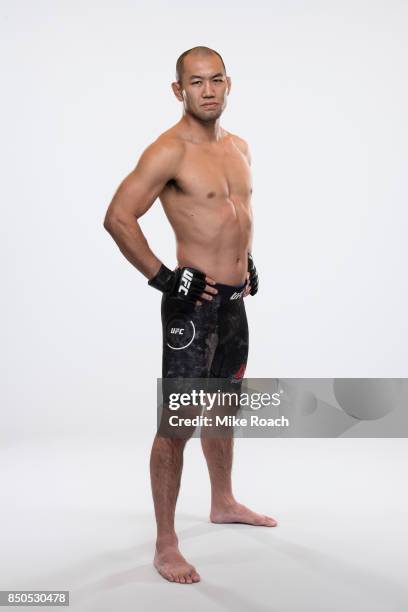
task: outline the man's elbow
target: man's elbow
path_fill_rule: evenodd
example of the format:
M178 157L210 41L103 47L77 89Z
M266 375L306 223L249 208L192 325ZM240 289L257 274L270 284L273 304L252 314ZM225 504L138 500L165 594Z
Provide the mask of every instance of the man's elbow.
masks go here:
M104 229L110 233L111 233L112 229L113 222L112 217L109 213L106 213L105 217L103 221L103 225Z
M115 233L116 229L122 222L118 215L114 212L108 210L106 214L103 222L103 226L106 231L112 235Z

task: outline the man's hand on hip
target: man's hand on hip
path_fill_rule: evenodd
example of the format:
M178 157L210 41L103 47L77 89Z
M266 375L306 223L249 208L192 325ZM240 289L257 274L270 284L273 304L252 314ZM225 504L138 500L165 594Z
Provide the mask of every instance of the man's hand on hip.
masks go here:
M148 281L149 285L173 297L198 305L202 305L201 300L212 300L212 296L219 292L214 288L210 286L216 283L212 278L208 277L201 271L191 267L185 267L176 269L176 271L172 271L162 264L158 272L153 278Z
M248 252L248 271L247 278L249 283L245 291L245 296L249 294L253 296L258 292L259 280L258 275L253 259L252 254ZM247 293L247 289L249 289L248 291Z

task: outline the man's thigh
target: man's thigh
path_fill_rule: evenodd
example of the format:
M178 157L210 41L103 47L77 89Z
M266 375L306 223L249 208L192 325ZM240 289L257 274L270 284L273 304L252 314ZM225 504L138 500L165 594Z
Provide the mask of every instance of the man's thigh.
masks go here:
M162 298L161 314L163 339L162 348L163 352L162 367L162 378L204 378L208 376L212 359L214 354L217 342L217 308L215 304L205 303L201 306L197 306L176 298L164 294Z
M220 306L218 314L218 340L211 365L210 376L213 378L220 378L234 381L243 379L247 363L249 342L249 333L246 313L245 309L244 300L240 300L229 302Z
M170 297L164 294L162 300L161 316L162 320L163 342L162 381L162 411L159 415L158 430L159 435L188 439L197 427L178 425L185 419L193 419L201 415L204 407L200 404L180 403L181 397L185 398L187 394L191 397L201 389L205 390L209 374L210 366L217 342L217 306L208 302L199 307L176 298ZM176 422L174 428L171 424L176 417Z

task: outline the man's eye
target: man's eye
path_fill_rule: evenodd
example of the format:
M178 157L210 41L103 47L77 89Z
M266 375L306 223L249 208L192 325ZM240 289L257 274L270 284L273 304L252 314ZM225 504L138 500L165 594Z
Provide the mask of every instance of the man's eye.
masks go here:
M214 79L214 81L218 82L222 82L222 79Z
M202 82L200 81L196 81L191 83L194 85L199 84Z

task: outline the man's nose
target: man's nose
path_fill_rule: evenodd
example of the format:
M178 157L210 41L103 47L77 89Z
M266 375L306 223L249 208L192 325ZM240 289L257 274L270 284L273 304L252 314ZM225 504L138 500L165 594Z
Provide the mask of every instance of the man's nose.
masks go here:
M204 87L202 93L203 97L207 98L210 97L214 97L214 92L212 84L210 81L205 81L204 83Z

